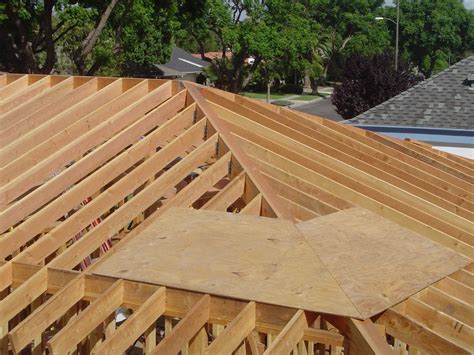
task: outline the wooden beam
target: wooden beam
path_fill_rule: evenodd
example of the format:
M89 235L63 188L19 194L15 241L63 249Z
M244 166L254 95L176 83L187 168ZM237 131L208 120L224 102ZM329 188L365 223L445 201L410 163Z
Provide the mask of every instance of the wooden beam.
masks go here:
M402 144L407 147L419 153L427 156L436 161L441 162L450 169L461 172L466 176L470 176L474 173L473 169L464 163L456 160L452 160L451 158L447 157L443 154L441 154L433 149L429 146L423 145L423 142L403 141Z
M200 208L205 209L219 211L224 211L235 201L240 197L241 197L244 191L245 177L245 173L241 172L237 177L232 180L220 191L214 196L204 205Z
M124 291L123 280L117 280L101 295L95 300L83 311L75 318L70 321L65 327L55 334L53 338L48 341L47 346L51 354L66 354L84 339L103 321L109 316L114 313L117 308L123 303L123 295Z
M402 152L428 164L444 173L452 175L452 181L460 187L467 186L473 181L471 176L463 172L444 164L444 162L440 159L433 159L428 155L416 150L413 145L409 146L406 146L403 141L388 136L372 135L369 133L365 133L369 136L372 136L373 138L384 142L384 144L394 147Z
M263 175L267 177L270 184L279 195L289 200L306 208L319 215L325 215L339 211L340 210L320 200L314 196L302 191L295 188L291 185L287 184L264 173Z
M457 212L456 206L442 199L431 189L426 189L426 182L415 176L407 174L404 170L400 170L389 164L383 159L375 159L373 156L361 151L355 151L351 145L345 144L344 139L340 134L335 136L326 134L329 132L324 132L324 126L319 125L315 127L310 127L302 125L301 120L291 120L287 117L270 111L266 108L258 107L259 113L256 112L224 99L218 95L209 93L206 95L217 104L222 106L232 111L283 135L293 139L325 154L342 161L354 167L372 174L423 198L435 203L440 203L454 213ZM239 101L247 99L239 97ZM360 145L357 141L352 143ZM380 151L374 153L381 155ZM266 116L261 113L265 112Z
M4 291L4 290L12 284L13 280L13 269L12 264L13 263L9 262L4 263L6 264L0 265L0 292Z
M289 354L297 345L303 337L305 328L308 328L308 323L305 314L304 310L298 310L292 318L274 340L264 353L264 355L277 354Z
M126 223L131 220L155 202L161 195L165 191L187 176L196 166L206 161L214 152L215 142L217 137L215 136L209 139L170 169L163 174L149 185L124 206L116 211L91 231L85 235L75 243L74 248L69 248L51 262L52 266L63 268L72 268L101 245L106 239L111 237L116 231ZM180 137L177 142L177 146L181 151L185 146L184 141ZM149 161L156 166L155 159L150 159L136 169L140 169L143 166ZM45 236L37 242L38 244L42 239L46 243L50 236ZM164 152L166 147L157 154L160 158L164 156L159 154ZM162 163L165 165L171 159L164 159ZM135 181L129 177L125 182ZM117 182L113 187L120 187ZM67 234L62 237L68 237Z
M16 74L6 73L2 73L2 74L0 77L0 89L2 89L9 84L20 78L24 76L24 74Z
M446 314L472 328L474 327L474 293L471 292L471 302L465 302L453 297L449 294L443 291L433 287L428 287L412 296L419 299L428 305Z
M237 141L232 136L224 121L222 121L199 91L197 86L188 82L183 83L194 100L220 135L227 146L232 152L236 159L246 172L255 184L275 213L280 217L292 220L292 215L285 211L285 207L275 200L273 196L273 192L266 182L261 176L251 161L239 146Z
M259 192L240 212L241 214L248 215L253 215L260 216L261 212L262 198L262 196Z
M429 224L408 215L399 209L402 204L400 201L382 191L377 191L373 188L352 179L352 177L334 171L328 172L327 176L323 173L327 168L320 164L313 162L312 168L304 167L297 162L300 159L309 163L309 160L301 155L295 156L290 159L269 151L260 146L242 138L241 145L247 144L247 152L251 157L264 164L270 164L285 170L291 171L294 174L299 176L304 180L322 189L345 199L350 202L365 208L375 213L377 213L422 235L469 257L474 257L474 247L442 231L436 229ZM404 210L410 209L413 214L420 216L420 213L427 218L433 218L428 216L428 212L414 209L411 205L403 203L403 211ZM368 190L371 190L370 196ZM456 237L462 237L457 234Z
M0 134L0 140L4 140L8 145L6 144L2 151L5 155L0 158L0 166L3 167L10 163L10 169L18 169L19 163L11 164L14 160L18 159L28 152L36 157L41 152L49 151L46 149L54 140L59 146L62 142L58 138L62 136L57 133L66 128L97 109L97 113L101 112L100 106L106 103L107 99L111 101L122 93L122 85L121 78L98 92L98 79L95 78L82 85L68 94L62 96L60 102L55 102L28 116L18 116L12 125L4 130ZM68 132L63 132L62 135L67 135Z
M474 344L471 339L474 339L474 328L471 327L452 317L416 298L412 297L407 300L399 307L404 307L405 314L406 316L434 332L438 334L443 338L464 349L474 352Z
M156 147L164 142L170 132L168 125L163 125L163 129L158 129L129 149L123 152L114 160L99 169L45 208L37 213L23 224L0 239L0 257L4 257L13 252L57 219L89 196L91 192L99 189L111 179L113 179L148 154L155 152ZM201 140L201 124L197 123L195 127L186 131L182 135L190 140L184 144L180 136L132 172L127 179L122 179L117 185L112 187L113 195L101 194L90 204L62 224L50 231L50 235L63 235L63 238L70 237L88 225L78 225L73 221L79 221L83 223L93 220L108 206L112 206L126 196L158 170L164 167L174 158L182 154L188 146ZM94 166L93 162L85 162L90 155L93 160L95 156L93 152L84 160L86 166L80 163L66 170L65 174L84 174ZM39 249L44 242L39 241L37 245L30 246L27 253L20 254L14 259L18 261L27 260L40 260L43 256L33 259L36 255L33 251ZM114 151L117 147L107 145L109 153ZM139 181L131 180L131 176L137 176ZM86 219L80 220L79 216L88 215ZM123 142L116 142L120 145L127 144L127 140ZM41 250L51 253L54 249ZM115 139L111 139L110 144L114 144ZM79 169L84 166L84 171ZM100 203L99 207L93 207ZM105 151L101 149L99 153Z
M304 221L316 218L320 216L320 215L311 209L308 208L304 206L298 202L280 195L281 194L277 194L278 198L280 198L282 202L286 204L288 209L292 214L298 223Z
M377 320L377 322L384 325L388 334L429 354L437 354L441 355L448 354L472 354L469 350L455 344L418 322L407 317L397 308L391 308L384 312Z
M246 339L255 328L256 324L256 306L255 302L249 302L243 309L227 326L224 330L209 346L206 353L218 355L221 354L232 354L235 349Z
M451 234L464 241L472 239L472 234L469 230L467 220L425 199L427 195L421 191L416 192L408 186L411 182L392 177L384 171L364 162L359 162L352 156L344 152L340 152L322 142L302 134L292 139L289 134L290 130L288 127L281 128L281 132L276 132L259 123L254 122L216 104L211 104L213 109L224 119L242 127L246 130L253 132L268 140L275 142L286 148L286 157L290 159L294 157L296 161L298 155L314 162L314 166L318 165L317 171L323 172L334 180L340 181L335 174L339 173L346 177L354 178L362 185L366 186L364 193L369 196L376 194L387 193L395 199L399 209L409 216L415 215L417 219L429 224L443 232ZM242 138L250 140L245 134ZM424 213L427 209L431 213ZM388 203L387 198L382 199ZM348 179L345 185L349 185ZM453 205L453 211L457 207ZM421 192L421 196L416 195Z
M83 298L84 294L85 279L82 274L68 284L60 291L39 307L31 314L19 325L9 332L9 338L13 348L14 353L18 353L34 339L41 337L42 332L50 325L64 314L68 310Z
M25 102L22 104L17 106L5 114L0 116L0 123L2 126L2 131L32 114L37 113L54 102L58 103L59 99L74 91L74 87L75 77L69 77L37 97L31 102ZM89 80L93 80L92 76ZM3 137L1 135L0 141Z
M37 95L51 87L51 85L56 83L58 81L52 82L52 77L48 76L45 76L30 84L22 90L17 92L0 102L0 114L6 113L19 105L23 103L28 103L33 100ZM67 77L58 77L61 79L65 79Z
M17 288L10 296L17 299L24 297L21 292L29 293L37 288L21 288L40 271L47 273L48 279L43 293L54 294L58 292L81 273L76 271L13 262L13 287ZM295 314L295 309L280 306L258 303L257 321L256 330L262 332L270 332L277 335ZM211 307L209 323L225 325L232 321L241 311L248 302L240 300L211 296ZM202 295L198 293L179 289L167 288L167 301L165 315L172 317L183 318L193 305L201 299ZM124 285L124 306L133 309L140 307L159 286L152 285L135 282L126 281ZM104 293L117 280L111 277L86 274L85 294L83 299L87 301L93 301ZM305 332L304 339L309 341L316 336L311 329ZM129 235L133 237L134 230L119 243L125 243ZM338 337L332 340L340 342L340 334L334 333ZM26 303L20 310L26 307L30 303ZM144 225L150 219L145 219Z
M170 208L174 206L188 207L192 205L195 200L196 200L211 188L224 177L228 174L228 168L231 157L231 152L227 152L224 156L221 157L200 175L183 188L179 193L170 199L155 213L160 215Z
M252 331L250 335L247 337L246 341L248 344L250 352L251 355L259 355L263 354L265 345L261 343L259 337L258 332L254 331Z
M177 324L172 330L158 345L150 354L178 354L209 320L210 312L210 295L204 295Z
M310 119L303 113L292 110L282 109L281 113L292 119L303 123L308 126L318 129L322 126L326 134L333 136L347 143L352 143L351 146L358 147L362 149L371 149L371 155L387 161L390 165L397 166L401 171L405 171L411 175L413 179L420 179L425 185L428 190L435 191L440 196L446 199L453 197L449 194L453 194L458 197L450 201L456 204L463 204L466 191L454 185L447 179L439 176L437 169L413 157L404 154L396 149L386 145L383 142L384 137L381 137L382 141L376 140L368 136L368 132L362 129L321 118L316 121L313 115ZM375 132L371 137L378 136Z
M76 156L84 153L92 147L101 144L115 135L131 124L132 124L148 112L171 97L171 84L164 84L125 109L98 125L88 132L53 154L47 159L40 162L36 165L13 180L3 186L0 190L0 205L4 206L9 203L32 187L36 186L38 182L45 178L56 169L60 168L71 159L71 156Z
M47 269L40 269L13 292L0 302L0 320L10 320L17 314L31 303L47 290L47 286L48 274Z
M17 79L13 81L9 81L7 86L3 87L0 91L0 102L7 102L13 97L20 94L22 92L28 92L29 86L46 77L46 75L38 74L25 74L27 75L22 75Z
M466 269L462 269L448 276L451 278L469 287L474 288L474 273Z
M305 183L290 171L281 169L272 166L272 177L281 181L288 185L290 185L304 192L312 195L319 200L338 209L344 209L353 207L353 205L345 200L327 192ZM278 143L278 136L274 139L267 139L259 135L249 131L235 124L228 122L232 132L237 137L246 137L247 141L256 142L263 147L272 151L279 152L281 147Z
M345 334L349 339L349 355L359 354L364 355L374 354L375 355L390 354L394 355L395 354L391 349L385 339L380 333L371 320L369 319L362 321L354 319L348 319L347 334Z
M166 296L166 291L164 287L160 287L152 296L119 327L114 333L95 349L92 352L92 354L109 354L113 355L125 352L141 334L142 334L165 312Z
M126 129L116 136L69 168L60 175L52 179L3 212L3 217L0 223L1 229L11 226L69 187L72 183L76 182L125 148L130 144L135 143L127 150L120 153L113 161L98 169L74 187L63 194L60 199L54 201L43 209L39 211L18 228L4 236L8 239L0 241L0 245L10 239L16 240L16 247L23 241L39 233L56 220L90 196L91 191L97 191L105 184L125 171L145 156L155 152L156 147L165 145L170 136L192 125L192 114L193 106L166 122L153 132L140 141L140 136L150 130L150 125L158 124L167 119L174 113L163 111L159 116L155 114L146 116L135 125ZM171 99L170 103L178 103ZM175 109L177 110L181 107L177 105ZM5 254L8 249L4 249Z
M188 348L187 353L190 355L203 355L205 354L205 350L208 344L208 336L205 328L201 328L201 329L190 342Z
M452 297L469 304L473 302L474 289L460 282L449 277L446 277L431 286L432 287L443 291L448 294Z

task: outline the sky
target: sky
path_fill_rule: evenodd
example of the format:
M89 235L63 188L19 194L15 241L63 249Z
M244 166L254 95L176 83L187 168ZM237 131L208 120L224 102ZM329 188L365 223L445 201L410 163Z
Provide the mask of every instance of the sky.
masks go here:
M474 9L474 0L464 0L465 7L469 9ZM393 0L387 0L384 2L388 5L393 5Z

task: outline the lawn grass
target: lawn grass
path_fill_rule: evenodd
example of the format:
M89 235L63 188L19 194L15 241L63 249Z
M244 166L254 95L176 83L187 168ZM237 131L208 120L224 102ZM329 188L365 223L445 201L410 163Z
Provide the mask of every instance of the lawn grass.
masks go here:
M303 94L296 97L292 98L292 100L301 101L308 101L320 98L323 98L331 95L327 93L318 93L317 95L307 94Z
M292 98L292 100L301 101L308 101L320 98L320 96L318 95L305 94Z
M242 95L248 97L256 99L266 100L266 93L261 93L247 92L243 92ZM273 100L282 99L286 97L291 96L290 94L283 94L271 93L270 98L271 99Z
M279 106L289 106L293 104L293 102L291 101L286 100L282 99L284 100L277 100L272 102L272 104Z

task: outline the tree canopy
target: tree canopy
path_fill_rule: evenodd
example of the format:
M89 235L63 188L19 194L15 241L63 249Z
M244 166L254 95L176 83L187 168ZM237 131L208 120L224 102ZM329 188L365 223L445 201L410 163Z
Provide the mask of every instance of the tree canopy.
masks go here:
M67 71L81 74L92 75L103 69L106 74L145 74L151 65L168 60L171 51L175 33L179 28L179 12L181 7L198 7L201 3L190 1L166 0L157 2L152 0L11 0L0 8L0 44L5 50L0 55L0 65L3 70L32 73L37 72L46 73Z
M466 53L474 51L474 12L465 9L462 0L402 0L400 4L400 43L404 51L404 56L417 67L426 77L430 77L436 69L440 70L448 66L448 61L455 62L464 57ZM389 15L393 14L394 9L388 10Z
M252 78L258 77L266 83L293 78L295 82L307 77L315 85L328 79L339 80L344 60L354 54L369 56L393 52L395 26L391 23L374 21L375 16L395 17L394 7L385 7L383 0L159 0L10 0L0 4L0 44L4 50L0 52L0 70L15 72L40 73L70 73L86 75L153 75L154 64L167 62L174 45L178 45L191 52L200 53L204 59L212 62L211 73L219 86L236 92L241 90ZM474 14L463 6L462 0L402 0L401 4L400 37L401 56L428 77L474 50ZM217 59L206 58L205 52L218 51L222 55Z

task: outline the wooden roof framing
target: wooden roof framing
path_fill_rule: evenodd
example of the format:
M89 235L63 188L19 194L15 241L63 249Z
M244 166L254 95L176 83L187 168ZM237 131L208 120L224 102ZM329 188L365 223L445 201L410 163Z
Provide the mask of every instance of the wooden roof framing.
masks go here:
M326 347L336 354L343 347L354 353L390 353L384 333L420 351L438 353L469 353L474 351L472 315L474 278L472 264L441 280L386 311L364 321L255 302L222 297L94 275L94 267L119 245L132 238L172 207L189 207L281 218L299 222L357 206L365 208L472 259L473 255L474 163L416 142L403 142L363 130L190 83L149 79L80 77L6 74L0 76L0 259L5 261L0 265L0 353L31 348L36 354L46 349L61 354L74 348L83 353L123 352L139 338L145 353L167 353L165 348L192 353L288 353L311 354ZM116 328L114 313L121 306L133 312L121 326ZM165 337L159 342L157 330L164 321Z

